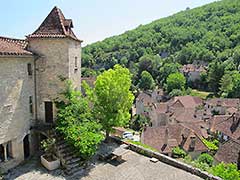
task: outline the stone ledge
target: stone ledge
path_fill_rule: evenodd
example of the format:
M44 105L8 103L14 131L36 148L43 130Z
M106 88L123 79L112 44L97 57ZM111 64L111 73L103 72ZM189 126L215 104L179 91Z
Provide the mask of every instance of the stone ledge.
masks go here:
M214 176L213 175L199 169L191 166L182 162L176 160L168 156L161 154L157 152L152 151L137 145L125 142L118 138L114 137L111 137L117 142L122 144L128 144L130 149L131 150L138 153L142 154L149 157L153 157L160 160L160 161L172 166L183 170L200 177L204 179L213 180L222 180L220 177Z

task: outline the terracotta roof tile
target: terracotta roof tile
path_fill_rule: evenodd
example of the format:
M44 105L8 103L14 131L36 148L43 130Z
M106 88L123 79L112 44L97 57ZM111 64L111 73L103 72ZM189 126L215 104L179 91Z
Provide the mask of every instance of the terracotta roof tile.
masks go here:
M173 148L177 146L183 146L184 150L189 151L191 142L191 137L195 137L196 138L195 143L195 148L193 148L197 151L207 151L208 149L201 140L202 136L198 134L193 130L180 124L170 124L166 126L154 127L147 127L142 134L141 139L142 142L159 150L159 152L166 153L171 153L172 149ZM184 142L183 137L187 138ZM167 131L168 133L165 132Z
M183 106L185 108L194 108L202 104L203 102L203 100L201 98L187 95L188 96L179 96L175 97L173 103L169 106L175 106L173 105L177 102L180 102Z
M231 116L232 117L226 118L220 121L215 124L215 130L219 131L233 139L238 140L240 137L240 117L239 113L236 113Z
M0 37L0 55L32 55L32 53L26 50L27 44L28 43L24 40L10 38L4 37Z
M80 41L75 35L72 30L71 28L73 27L72 20L70 19L65 19L65 18L62 12L59 8L55 7L52 10L40 26L35 32L28 36L26 37L31 38L62 38L69 37L75 40Z
M229 141L221 145L220 146L215 156L214 157L217 161L221 162L230 163L234 163L238 164L239 157L240 153L240 141L229 140Z

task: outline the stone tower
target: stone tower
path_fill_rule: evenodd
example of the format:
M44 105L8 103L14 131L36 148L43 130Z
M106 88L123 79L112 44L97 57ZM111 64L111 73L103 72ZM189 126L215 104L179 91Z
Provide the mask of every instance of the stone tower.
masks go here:
M60 77L71 80L73 84L74 88L80 90L81 82L81 42L75 35L72 30L73 24L71 19L66 19L60 9L55 6L50 13L36 31L30 35L27 36L28 44L28 50L34 53L36 56L34 63L35 65L36 80L35 78L36 90L36 108L37 118L40 122L49 123L53 123L55 119L56 115L56 109L54 105L53 100L57 97L64 87L64 83L60 79Z

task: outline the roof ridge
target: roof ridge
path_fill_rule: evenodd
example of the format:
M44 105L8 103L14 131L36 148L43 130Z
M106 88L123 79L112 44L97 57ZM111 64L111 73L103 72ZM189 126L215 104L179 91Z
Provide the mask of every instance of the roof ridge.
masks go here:
M11 38L9 37L0 36L0 39L7 42L11 43L15 43L14 44L19 46L23 48L26 48L27 44L27 41L24 39Z
M64 35L68 36L67 35L66 30L64 26L63 19L62 20L61 16L65 19L64 15L60 9L55 6L55 7L57 11L58 16L60 21L61 27L63 30Z

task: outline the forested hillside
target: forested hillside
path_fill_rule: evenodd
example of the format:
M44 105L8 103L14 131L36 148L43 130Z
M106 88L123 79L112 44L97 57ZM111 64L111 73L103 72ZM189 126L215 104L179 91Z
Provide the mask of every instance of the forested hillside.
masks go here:
M138 84L142 72L146 70L152 75L157 84L162 84L167 80L163 76L165 64L175 63L175 66L170 68L170 71L179 65L176 62L183 64L191 63L196 60L211 62L234 62L230 70L236 70L239 65L240 57L240 0L223 0L193 9L188 9L169 17L160 19L146 25L141 25L134 30L128 31L121 35L108 38L103 41L86 46L83 50L83 56L82 60L83 70L83 75L86 76L96 73L92 69L99 71L113 67L116 64L121 64L129 68L134 76L134 85ZM215 87L217 92L221 87ZM218 77L220 82L221 77Z

